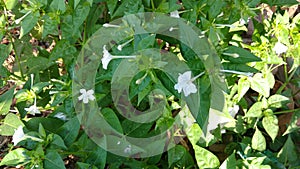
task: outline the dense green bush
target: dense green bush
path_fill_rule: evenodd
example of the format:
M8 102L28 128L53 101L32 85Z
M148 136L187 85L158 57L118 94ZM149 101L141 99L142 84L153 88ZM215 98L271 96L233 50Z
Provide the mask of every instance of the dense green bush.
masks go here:
M128 0L0 0L0 36L2 40L0 46L0 141L0 167L44 168L48 169L79 168L218 168L226 169L237 168L300 168L300 25L299 2L295 0ZM186 136L168 151L151 157L139 158L140 153L132 153L132 146L123 147L125 154L129 153L130 158L115 154L106 149L105 145L99 146L90 138L98 133L87 133L80 112L95 108L91 107L85 109L84 105L92 102L100 108L101 116L117 131L127 136L142 138L147 138L165 131L176 123L175 139L180 136ZM111 90L115 72L123 75L130 72L133 67L118 68L127 57L140 51L152 57L131 57L127 63L138 62L137 72L128 83L130 103L141 112L160 104L154 97L161 94L153 92L157 88L164 93L160 101L166 104L160 115L155 121L147 123L137 123L123 117L114 103L114 97L120 98L122 94L114 96ZM78 77L79 71L95 53L95 59L102 63L97 67L92 89L77 87L86 85L78 82L90 78L91 72L86 72L82 77ZM183 37L176 38L157 33L146 32L137 34L129 28L133 25L150 30L162 29L164 25L174 24L186 21L187 27L170 27L169 32L178 31ZM171 17L160 24L143 22L139 15L130 15L145 12L161 13ZM196 31L204 44L192 47L180 40L186 39L194 45L192 30ZM172 63L187 64L185 69L171 65L173 72L163 72L160 68ZM110 29L115 32L114 36L100 34ZM169 75L188 69L192 72L181 72L178 78ZM209 59L198 55L197 50L208 54ZM168 52L177 59L166 60ZM96 51L89 56L85 58L85 51ZM121 20L121 26L109 22ZM142 151L148 147L134 147ZM107 42L108 47L99 45ZM156 53L147 49L157 49ZM105 61L104 56L112 57ZM186 77L189 82L185 85Z

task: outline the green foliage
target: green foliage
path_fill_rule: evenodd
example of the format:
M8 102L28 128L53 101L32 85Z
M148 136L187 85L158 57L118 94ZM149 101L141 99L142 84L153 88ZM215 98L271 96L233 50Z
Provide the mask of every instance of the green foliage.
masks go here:
M299 130L300 48L300 13L291 14L286 8L300 3L295 0L162 0L86 0L32 0L28 1L8 0L0 0L0 94L0 138L5 140L1 146L0 167L15 167L52 169L77 168L81 169L128 168L217 168L225 169L250 168L272 169L299 168L300 151L298 147L300 138ZM179 83L178 76L189 70L194 78L188 82L195 84L196 92L186 96L173 87ZM166 136L171 137L169 141L151 142L147 145L143 144L128 146L131 140L124 137L148 139L162 133ZM103 45L106 45L109 54L113 56L129 56L136 55L135 59L112 59L106 71L102 65ZM179 10L180 19L157 15L153 23L141 14L137 15L128 15L146 12L158 12L168 15ZM100 128L93 128L85 121L103 123L93 117L102 117L114 131L113 135L103 136L103 131L108 130L107 126ZM87 106L78 97L86 86L93 91L94 100L89 97ZM161 153L151 157L140 158L141 152L161 148ZM125 153L131 153L128 158L113 154L108 150L112 148ZM116 83L125 91L116 94L112 85ZM215 112L225 115L213 119ZM219 145L223 146L222 150L213 150ZM37 109L40 113L33 113L31 108ZM158 114L157 118L148 123L147 119L152 119ZM21 125L23 133L17 135ZM175 140L178 144L172 145L170 140ZM166 154L162 151L172 146ZM116 142L109 142L110 138L114 138ZM83 66L87 72L81 72ZM187 136L184 140L179 136ZM16 142L17 136L22 137ZM123 110L129 113L124 115Z

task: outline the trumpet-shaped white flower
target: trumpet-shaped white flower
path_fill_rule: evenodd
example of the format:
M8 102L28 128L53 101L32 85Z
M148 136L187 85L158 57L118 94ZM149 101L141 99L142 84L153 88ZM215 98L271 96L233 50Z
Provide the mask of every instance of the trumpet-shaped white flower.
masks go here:
M21 141L25 138L25 135L23 131L23 126L19 126L15 131L12 138L12 142L14 143L14 147L15 146Z
M103 69L107 69L107 67L109 63L113 58L113 57L108 51L106 48L106 45L104 45L103 48L103 58L101 60L103 67Z
M197 88L196 87L194 83L193 85L193 81L197 79L199 77L205 73L202 73L198 75L193 78L191 76L191 71L188 71L182 74L179 73L178 81L177 85L176 83L174 87L180 94L182 90L185 96L186 97L192 93L196 93L197 92Z
M60 112L58 113L53 117L55 117L64 121L68 120L67 119L66 115L64 113Z
M33 115L37 114L41 114L41 113L37 107L35 103L34 105L33 105L28 108L24 108L26 112L27 111L29 114Z
M104 69L106 70L108 66L108 65L112 59L123 58L129 59L130 58L136 58L136 56L115 56L110 54L106 48L106 45L104 45L103 48L103 56L101 60L103 68Z
M129 40L124 43L117 46L117 49L120 51L122 51L123 47L130 43L133 39L134 41L134 38L133 38Z
M276 41L275 47L274 45L273 52L274 50L276 54L279 55L283 53L286 53L288 49L288 47L283 44L282 43L278 41L277 43Z
M170 17L179 18L180 18L180 16L178 10L174 10L176 11L170 12Z
M106 23L102 25L104 26L103 27L109 28L109 27L113 28L117 28L121 26L117 25L115 25L107 23Z
M93 89L87 91L86 89L80 89L80 93L81 93L83 94L79 96L78 99L79 100L83 100L83 103L87 104L89 101L90 99L91 101L95 100L94 91L95 90L91 90Z
M219 124L222 125L223 125L234 120L235 115L238 113L239 107L238 105L234 105L234 107L230 107L228 108L228 112L231 116L228 117L224 114L220 112L215 112L217 111L211 110L209 113L209 118L208 122L207 131L211 131L217 128Z

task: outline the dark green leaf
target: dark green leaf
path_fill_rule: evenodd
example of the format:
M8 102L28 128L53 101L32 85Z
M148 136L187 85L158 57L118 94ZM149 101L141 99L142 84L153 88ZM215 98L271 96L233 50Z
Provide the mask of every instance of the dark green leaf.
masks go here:
M277 156L280 162L284 163L285 165L288 162L292 163L293 162L297 162L295 161L299 160L298 156L296 152L296 148L294 142L292 140L291 136L289 135L287 140L283 147L282 148L279 152Z
M78 121L77 117L74 117L63 125L57 130L57 134L61 136L63 139L66 145L69 146L75 141L79 133L80 125L79 121Z
M48 150L46 153L44 163L44 168L47 169L66 169L65 166L64 162L61 157L58 153L57 151L52 150Z
M5 94L0 95L0 115L4 115L8 113L10 109L10 105L11 106L14 93L14 88L13 88L9 90L4 93Z
M226 60L228 60L233 63L240 63L257 62L262 60L247 50L239 47L233 46L229 46L223 53L223 58Z
M35 11L37 12L30 12L30 14L29 14L21 21L21 25L20 38L21 38L25 35L32 30L38 21L40 15L39 11Z

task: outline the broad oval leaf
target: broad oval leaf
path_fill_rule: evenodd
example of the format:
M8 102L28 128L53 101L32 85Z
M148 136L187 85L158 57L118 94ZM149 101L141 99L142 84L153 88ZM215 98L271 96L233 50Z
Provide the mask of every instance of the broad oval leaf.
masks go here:
M262 134L260 130L257 127L256 130L252 138L251 145L252 148L259 151L264 151L266 148L266 142L265 138Z
M271 116L267 116L263 118L262 122L263 126L270 137L271 137L273 141L273 143L277 135L279 130L278 121L277 117L274 115L269 115Z

